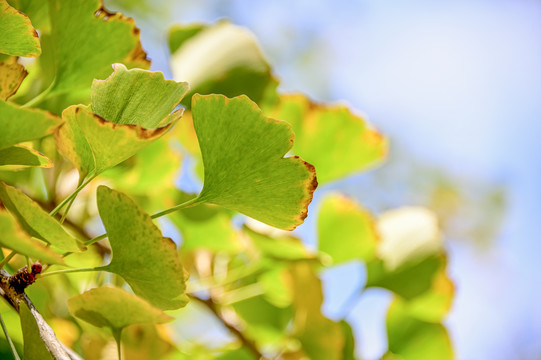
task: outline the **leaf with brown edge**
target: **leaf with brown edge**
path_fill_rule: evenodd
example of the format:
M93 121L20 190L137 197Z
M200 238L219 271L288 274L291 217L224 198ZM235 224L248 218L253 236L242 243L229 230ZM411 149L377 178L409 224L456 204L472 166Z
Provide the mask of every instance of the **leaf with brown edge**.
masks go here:
M50 159L49 159L39 152L33 149L23 146L12 146L4 149L0 149L0 166L8 165L31 166L36 167L49 168L53 167L53 164Z
M96 175L111 167L116 165L130 157L164 134L172 124L153 130L145 129L137 125L121 125L110 122L93 113L86 106L78 105L67 108L62 115L65 123L58 131L55 136L59 152L76 166L83 177L92 172Z
M323 183L333 181L366 169L378 164L385 158L388 148L387 140L378 132L370 127L364 118L353 113L346 105L327 105L314 103L303 95L282 95L277 105L268 109L270 116L286 121L291 124L296 137L292 152L300 154L308 161L314 165L318 171L318 182Z
M33 57L38 57L41 53L41 48L39 38L28 17L24 14L9 5L6 0L0 0L0 53L3 53L16 56Z
M12 146L22 142L37 139L53 133L57 127L61 124L60 118L45 111L37 109L22 108L12 103L0 100L0 127L0 149Z
M11 96L16 93L20 85L28 73L23 66L17 63L8 63L0 62L0 100L7 100Z
M201 149L205 172L203 188L197 202L208 202L240 212L277 228L292 230L304 221L307 214L307 209L317 185L315 170L313 166L297 156L283 157L293 146L294 135L290 125L283 121L267 118L256 105L246 95L229 99L222 95L212 95L202 96L197 94L192 97L192 109L194 125Z

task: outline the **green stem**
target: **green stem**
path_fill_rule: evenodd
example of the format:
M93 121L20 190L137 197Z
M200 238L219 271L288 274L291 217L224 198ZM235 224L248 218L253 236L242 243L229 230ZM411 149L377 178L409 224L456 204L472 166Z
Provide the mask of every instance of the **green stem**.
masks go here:
M11 252L11 253L0 262L0 269L3 269L3 267L18 253L14 251Z
M161 217L175 211L193 206L194 206L202 202L198 198L194 198L183 203L155 214L151 215L151 218L154 219ZM85 242L84 245L87 246L91 245L107 237L107 233L104 233Z
M12 352L15 360L20 360L20 358L12 340L8 333L7 328L1 316L0 317L0 323L6 338L6 339L8 342Z
M118 360L121 360L121 338L122 328L120 329L113 329L113 334L116 344L117 344Z
M23 107L31 107L40 102L47 97L50 92L54 87L56 83L56 77L49 86L43 91L35 97L30 100L26 103L20 106Z
M68 269L63 269L54 271L46 272L41 274L40 277L43 277L52 275L69 273L84 272L101 271L106 269L106 266L100 266L98 267L88 268Z
M74 192L67 197L50 212L49 215L52 216L56 215L62 207L64 207L68 202L72 201L83 188L94 179L97 175L92 175L88 180L83 182L78 186Z

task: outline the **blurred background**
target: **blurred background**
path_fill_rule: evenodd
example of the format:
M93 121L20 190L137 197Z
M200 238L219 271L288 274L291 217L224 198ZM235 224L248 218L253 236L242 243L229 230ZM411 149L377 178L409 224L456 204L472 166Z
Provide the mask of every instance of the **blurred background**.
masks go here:
M532 0L422 1L341 0L327 1L243 1L237 0L155 1L105 0L106 7L133 17L140 28L143 46L152 60L152 68L172 78L168 62L167 31L172 24L207 23L226 18L253 31L281 83L281 92L304 92L318 102L344 101L357 111L367 116L371 123L390 138L391 149L387 162L378 168L318 190L339 190L353 197L377 214L387 209L404 205L423 205L435 210L440 217L449 253L449 272L456 285L454 306L446 321L458 359L541 359L541 284L538 255L541 250L541 167L537 160L541 151L541 102L539 98L541 89L541 2ZM385 314L392 297L385 291L369 290L352 309L348 319L355 331L358 355L364 359L377 359L386 351ZM338 319L363 270L356 265L344 265L323 273L326 299L324 313ZM298 229L309 242L315 225L309 221Z

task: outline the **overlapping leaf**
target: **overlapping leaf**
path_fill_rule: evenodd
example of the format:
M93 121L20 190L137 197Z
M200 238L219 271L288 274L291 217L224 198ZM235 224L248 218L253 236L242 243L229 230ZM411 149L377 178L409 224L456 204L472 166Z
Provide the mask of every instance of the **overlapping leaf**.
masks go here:
M28 73L23 66L17 63L10 63L0 62L0 100L6 100L12 95L16 92L22 82Z
M0 245L5 248L13 250L20 254L31 258L40 260L45 263L54 264L63 264L64 262L61 257L38 241L32 238L24 232L14 218L4 210L0 210Z
M171 67L175 80L189 82L192 90L188 95L184 104L189 108L192 95L196 93L205 94L217 93L232 97L244 94L255 102L259 104L267 97L276 97L275 93L278 82L273 76L269 65L264 58L254 35L247 30L225 21L210 25L175 26L171 29L169 35L169 47L172 54Z
M333 266L334 265L353 260L360 260L369 261L375 256L377 241L377 236L374 223L372 216L368 212L353 201L341 195L333 195L326 198L321 207L318 220L318 228L319 250L331 257Z
M61 123L59 118L45 111L34 109L21 108L14 104L0 100L0 125L0 149L6 148L24 141L32 140L40 138L52 133Z
M0 198L5 207L16 217L21 225L27 233L37 238L41 239L58 248L66 251L75 252L81 251L83 248L78 241L67 233L60 224L54 218L50 216L35 202L21 191L4 183L0 183Z
M148 68L149 63L139 41L139 31L135 26L133 19L125 17L119 13L112 14L107 12L103 9L101 0L50 0L49 12L51 21L51 32L44 44L44 51L52 53L53 64L55 71L55 81L52 89L49 94L51 95L88 88L94 78L103 78L107 76L112 63L121 62L133 67Z
M161 323L169 322L174 319L153 306L148 302L122 289L114 287L99 287L87 291L68 300L68 306L71 314L98 327L108 327L115 331L121 330L129 325L138 324Z
M358 172L376 164L383 159L387 151L387 140L376 131L370 128L363 118L354 114L344 105L325 105L313 103L303 95L280 96L280 100L275 107L269 108L268 114L277 119L285 120L291 124L295 135L295 144L291 152L298 154L314 165L318 172L318 181L323 184Z
M291 128L287 123L265 117L253 102L244 96L229 99L221 95L210 95L206 96L194 95L192 104L194 123L202 153L205 170L204 186L198 201L213 203L245 214L270 225L284 229L293 229L302 222L307 215L307 208L317 184L314 167L298 157L283 157L291 148L293 141L293 134Z
M6 0L0 0L0 53L3 53L16 56L35 57L41 55L41 47L38 35L27 16L9 5Z
M163 237L159 229L153 224L152 219L127 196L101 185L98 189L98 206L100 215L107 231L113 254L113 258L110 264L102 269L118 274L126 280L136 294L147 300L153 305L161 309L175 309L184 306L188 300L185 290L184 270L180 262L175 244L171 239Z
M116 63L114 73L104 81L95 81L91 92L92 102L90 108L81 105L68 107L62 114L65 123L56 134L59 152L73 163L84 178L90 172L97 174L127 159L165 133L182 114L181 110L173 111L187 90L187 84L164 80L163 74L138 69L128 70L122 65ZM148 126L154 128L159 125L163 127L156 129L147 129ZM141 112L136 111L140 108Z
M46 157L37 151L33 149L27 147L21 146L12 146L4 149L0 149L0 166L7 165L33 166L36 167L51 168L53 165L51 161Z

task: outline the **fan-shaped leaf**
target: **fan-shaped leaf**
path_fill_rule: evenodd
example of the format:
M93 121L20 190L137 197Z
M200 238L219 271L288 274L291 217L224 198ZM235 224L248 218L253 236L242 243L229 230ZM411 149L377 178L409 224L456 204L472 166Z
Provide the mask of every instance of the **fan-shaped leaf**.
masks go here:
M160 323L165 323L174 319L144 300L122 289L113 287L99 287L87 291L68 300L68 306L71 314L97 327L108 327L114 330L120 330L130 325L137 324Z
M6 0L0 0L0 53L10 54L15 56L34 57L41 55L41 47L38 35L27 16L9 5Z
M46 157L37 151L33 149L27 147L21 146L13 146L8 148L0 149L0 166L5 165L13 165L30 166L48 168L54 167L53 166L52 162Z
M214 203L245 214L272 226L290 230L302 223L307 214L307 208L317 184L314 167L296 156L283 158L292 145L294 136L288 123L265 117L255 104L245 96L229 99L221 95L210 95L206 96L194 95L192 104L195 129L198 137L202 153L205 170L204 188L198 198L202 202Z
M23 66L17 63L13 63L9 64L8 63L0 62L0 100L6 100L17 91L20 85L28 73Z
M159 229L154 225L150 216L125 195L101 185L98 189L98 206L100 215L107 231L113 254L112 262L103 269L116 273L126 280L135 293L161 309L173 309L182 307L187 303L188 299L185 293L185 287L184 270L180 262L175 244L171 239L163 237Z
M313 103L303 95L291 95L287 96L281 96L278 105L269 112L270 116L289 122L295 133L295 143L292 152L300 155L315 166L318 172L318 182L324 183L344 177L365 169L381 161L387 152L387 140L376 131L370 128L362 117L355 115L345 105L322 105Z
M21 225L30 235L43 240L58 248L66 251L75 252L81 251L83 248L77 240L70 236L56 220L50 216L35 202L21 191L15 188L0 182L0 198L5 206L18 220Z

